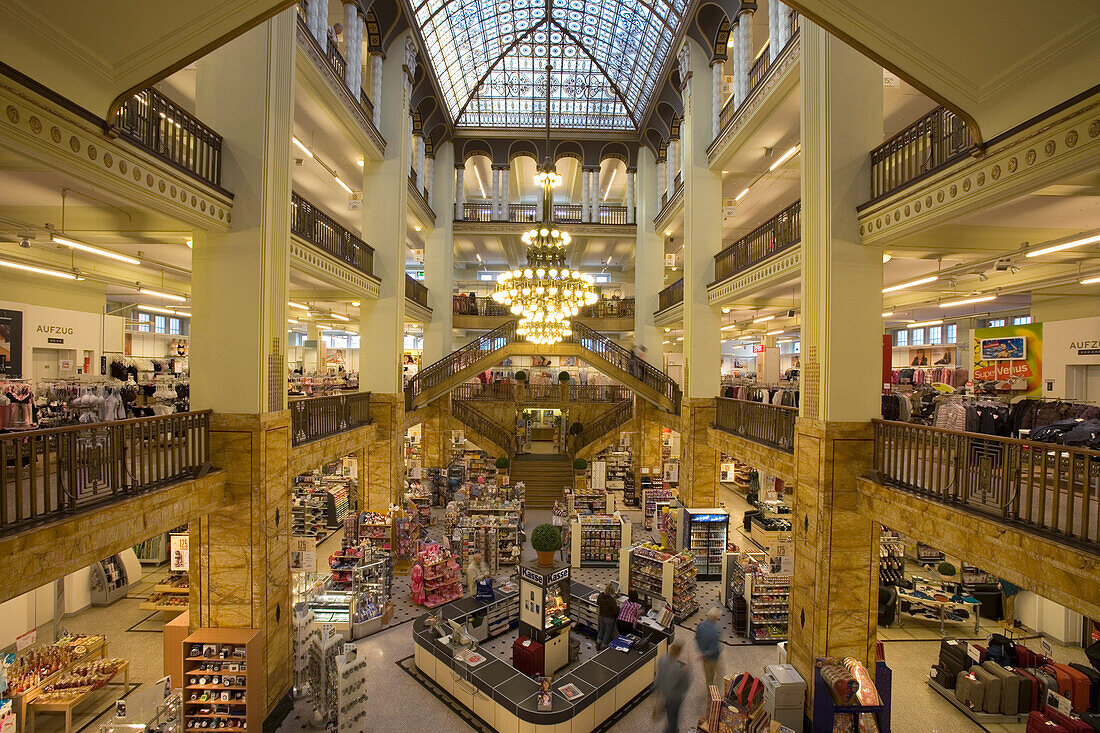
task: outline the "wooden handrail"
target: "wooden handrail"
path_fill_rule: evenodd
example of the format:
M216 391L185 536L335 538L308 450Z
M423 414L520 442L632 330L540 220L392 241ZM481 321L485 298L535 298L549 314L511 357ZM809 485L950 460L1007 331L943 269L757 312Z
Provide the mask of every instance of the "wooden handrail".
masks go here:
M798 408L737 399L718 397L716 401L715 421L714 427L718 429L776 449L793 455L795 419L798 413Z
M609 432L621 426L633 418L634 406L633 400L624 400L615 407L606 412L596 420L582 427L582 431L575 437L573 452L577 452Z
M664 372L638 357L609 338L575 320L571 326L572 334L567 340L593 352L620 370L626 372L669 400L675 413L679 415L681 403L681 393L679 385Z
M368 425L372 422L370 408L371 392L353 392L345 394L323 396L296 400L290 403L292 435L292 445L300 445Z
M459 400L481 402L520 402L524 404L545 402L602 403L620 402L632 398L633 394L629 388L622 385L583 385L570 383L566 385L556 384L526 384L520 389L516 383L504 382L485 384L477 382L468 382L456 386L451 394L453 400Z
M957 431L886 420L874 420L875 470L882 483L920 495L930 500L963 508L1046 537L1100 554L1100 451L1041 442Z
M410 300L426 308L429 307L428 302L429 289L418 280L406 274L405 285L405 297Z
M438 386L461 372L465 368L516 340L516 321L512 320L484 334L438 361L423 368L409 380L405 387L406 411L414 410L416 396L428 389Z
M801 201L796 201L746 235L726 247L715 256L715 283L739 273L799 243L801 236Z
M680 278L660 291L658 295L658 312L662 311L684 301L684 279Z
M515 452L515 439L514 432L498 424L471 406L468 402L458 400L452 402L452 415L461 422L490 440L503 449L510 455Z
M196 477L201 468L210 462L210 410L0 434L0 534L16 531L54 521L88 509L117 502L135 495Z

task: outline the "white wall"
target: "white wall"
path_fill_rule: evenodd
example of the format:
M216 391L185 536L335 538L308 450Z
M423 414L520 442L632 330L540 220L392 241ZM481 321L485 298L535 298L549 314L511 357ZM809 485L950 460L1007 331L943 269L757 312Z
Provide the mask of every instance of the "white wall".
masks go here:
M81 367L85 350L91 353L90 373L97 376L100 372L99 365L101 355L105 352L122 352L124 321L121 317L0 300L0 308L22 312L22 363L23 379L36 379L44 376L52 377L57 375L39 375L33 373L33 351L36 347L76 353L63 357L76 359L76 368ZM48 342L50 338L62 340L60 344Z
M1018 594L1014 609L1015 616L1023 625L1049 637L1060 643L1078 645L1081 639L1082 616L1052 601L1028 591L1022 591Z
M1071 365L1100 365L1100 354L1079 355L1076 347L1070 344L1080 344L1084 341L1100 342L1100 316L1067 320L1043 322L1043 396L1060 398L1067 396L1067 367ZM1046 390L1046 381L1054 379L1053 390ZM1100 343L1093 343L1092 347L1097 349Z

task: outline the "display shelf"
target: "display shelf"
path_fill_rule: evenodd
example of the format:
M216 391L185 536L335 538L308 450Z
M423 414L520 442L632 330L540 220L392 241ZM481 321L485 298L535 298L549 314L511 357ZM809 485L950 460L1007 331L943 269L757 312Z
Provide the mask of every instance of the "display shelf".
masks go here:
M879 553L879 579L880 585L895 586L905 578L905 552L903 538L884 530L880 538Z
M753 643L777 643L787 639L789 615L790 574L778 571L776 559L770 559L766 554L757 552L740 552L727 555L726 588L726 604L731 610L735 610L734 598L739 594L745 601L747 612L744 626L734 629L743 634Z
M619 515L601 514L581 515L570 524L570 558L572 567L609 567L618 565L620 551L623 546L630 546L632 526L629 520Z
M166 562L168 558L168 544L167 533L163 533L145 540L134 546L135 555L141 564L159 565Z
M619 570L620 586L628 590L635 590L651 599L660 599L669 605L678 620L682 620L699 609L696 595L697 571L692 554L688 551L670 554L648 543L632 546L621 549Z
M336 730L343 732L367 730L368 698L364 693L367 671L367 661L365 657L359 657L356 651L338 655L336 662L337 681L336 718Z
M187 610L189 605L189 581L187 572L172 572L164 582L154 585L149 598L138 605L141 610L147 610L169 612L182 612Z
M462 570L449 551L444 549L437 543L421 543L418 552L418 558L424 570L424 598L420 605L433 608L461 597L463 589Z
M92 565L92 572L90 581L91 603L95 606L104 606L112 604L127 595L128 589L130 583L126 569L119 555L114 555Z
M656 487L642 490L643 520L643 524L646 529L652 529L654 518L657 513L658 504L662 503L667 504L671 499L675 497L675 493L672 489L661 487Z
M210 721L225 721L225 727L218 725L217 730L235 731L258 730L263 724L264 707L263 702L262 674L249 674L250 667L255 671L262 669L262 633L253 629L203 628L194 632L183 641L184 671L183 728L210 727ZM218 678L218 684L199 682ZM227 678L233 684L226 684Z

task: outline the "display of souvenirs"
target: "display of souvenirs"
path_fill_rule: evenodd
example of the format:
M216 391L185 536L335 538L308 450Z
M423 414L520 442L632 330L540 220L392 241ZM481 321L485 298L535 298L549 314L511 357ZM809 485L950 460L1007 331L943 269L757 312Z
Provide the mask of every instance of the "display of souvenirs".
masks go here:
M414 584L413 590L414 602L430 608L444 604L461 597L463 592L463 580L461 567L449 551L444 549L439 543L419 543L417 566L414 570L420 576L421 588L419 594Z

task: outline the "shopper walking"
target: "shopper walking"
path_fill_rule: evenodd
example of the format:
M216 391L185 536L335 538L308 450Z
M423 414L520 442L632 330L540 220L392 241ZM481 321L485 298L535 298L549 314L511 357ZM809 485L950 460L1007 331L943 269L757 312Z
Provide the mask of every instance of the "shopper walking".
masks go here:
M717 622L721 616L721 610L715 606L708 611L706 618L700 622L696 630L695 639L703 665L706 684L703 689L704 701L704 709L709 710L710 701L709 686L716 684L716 680L721 680L720 660L721 650L720 634Z
M597 651L601 650L610 644L616 634L616 622L619 612L619 607L614 595L614 586L609 582L605 587L604 591L600 593L597 600L598 610L598 620Z
M477 590L477 581L489 578L491 574L490 570L481 553L475 553L472 557L467 569L467 584L468 594L472 596L476 594Z
M682 645L680 641L675 641L669 647L667 655L658 660L656 675L656 686L659 696L658 705L663 706L666 719L665 733L677 733L681 708L686 693L690 686L690 671L687 665L681 661Z

